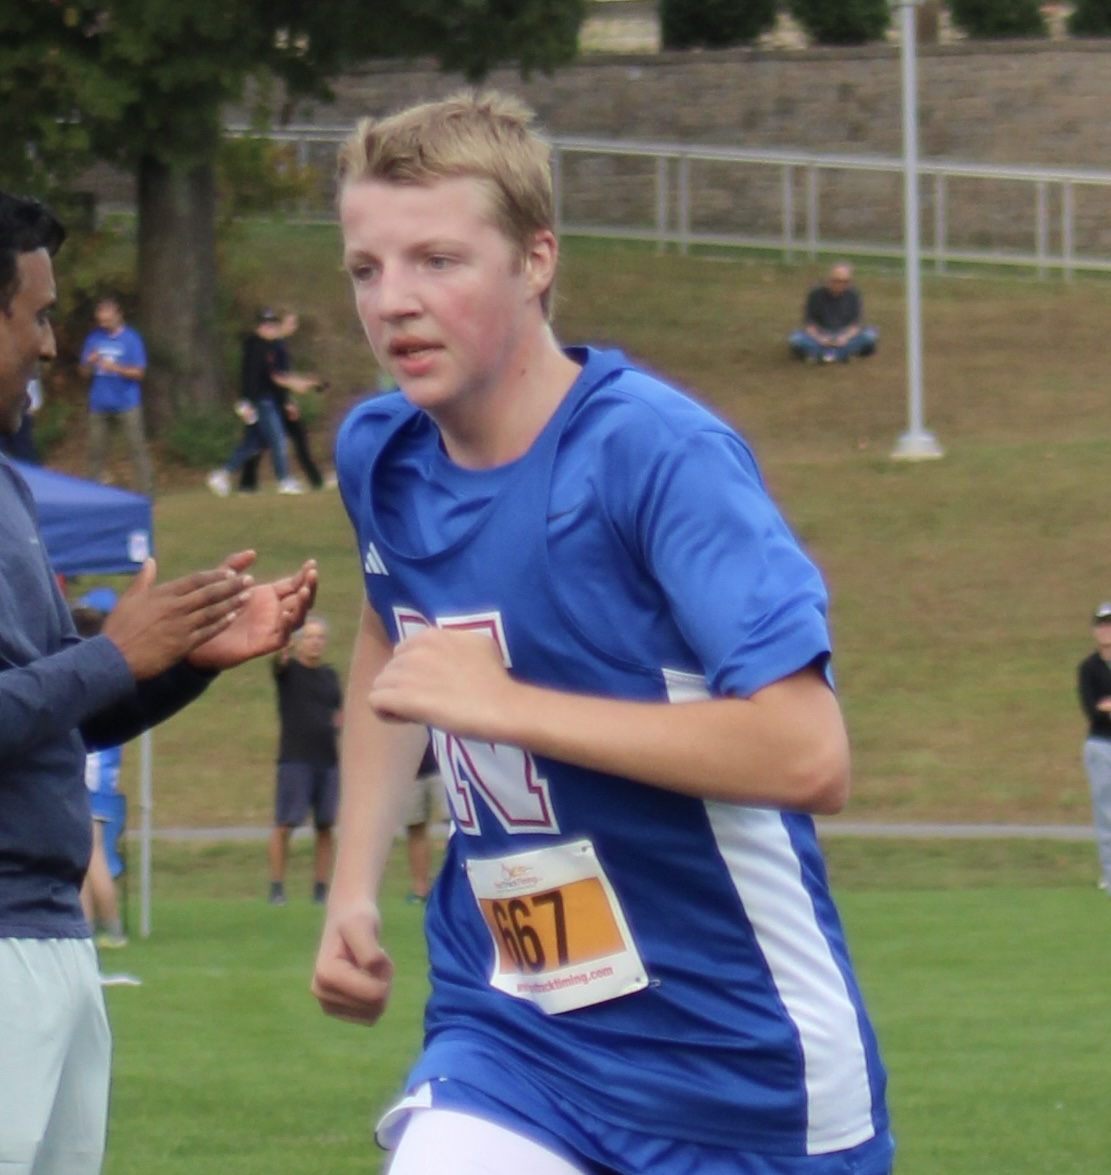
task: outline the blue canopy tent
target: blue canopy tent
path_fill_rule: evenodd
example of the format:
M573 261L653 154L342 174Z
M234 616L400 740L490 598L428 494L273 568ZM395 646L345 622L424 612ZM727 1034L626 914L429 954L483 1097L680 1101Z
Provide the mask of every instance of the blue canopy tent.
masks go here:
M52 566L63 575L135 573L151 552L151 502L142 495L99 484L40 467L18 463L14 465L30 487L38 511L40 526Z
M53 570L66 576L136 573L152 551L152 513L150 500L138 494L106 486L44 468L13 462L30 489L38 512L40 528ZM140 737L140 819L141 823L140 932L143 938L149 936L150 912L152 745L149 731Z

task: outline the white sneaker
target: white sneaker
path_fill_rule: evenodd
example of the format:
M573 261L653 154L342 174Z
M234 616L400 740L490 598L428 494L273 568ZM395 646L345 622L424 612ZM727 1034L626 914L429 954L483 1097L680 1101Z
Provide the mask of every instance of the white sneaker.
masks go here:
M295 479L291 477L282 480L278 483L277 492L281 494L299 495L305 492L303 486Z
M206 485L216 495L223 498L228 497L230 493L230 478L227 472L223 469L217 469L208 474L206 478Z
M323 489L328 490L334 490L338 488L338 480L337 476L334 472L327 475L326 476L323 483Z

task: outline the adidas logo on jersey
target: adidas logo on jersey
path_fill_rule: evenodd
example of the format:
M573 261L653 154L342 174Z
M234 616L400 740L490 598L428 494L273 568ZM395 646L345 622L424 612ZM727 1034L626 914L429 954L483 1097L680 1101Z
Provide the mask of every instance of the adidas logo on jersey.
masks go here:
M388 576L389 573L374 543L370 541L367 545L364 561L364 569L367 574Z

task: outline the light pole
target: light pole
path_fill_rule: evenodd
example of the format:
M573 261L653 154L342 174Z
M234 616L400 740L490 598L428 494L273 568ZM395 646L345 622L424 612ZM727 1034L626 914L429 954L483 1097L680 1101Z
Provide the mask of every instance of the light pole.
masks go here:
M892 455L896 459L919 460L941 457L943 452L934 435L925 428L923 406L919 188L918 165L918 121L916 67L916 9L923 0L892 0L892 4L900 10L901 24L904 206L904 233L908 414L908 429L899 437Z

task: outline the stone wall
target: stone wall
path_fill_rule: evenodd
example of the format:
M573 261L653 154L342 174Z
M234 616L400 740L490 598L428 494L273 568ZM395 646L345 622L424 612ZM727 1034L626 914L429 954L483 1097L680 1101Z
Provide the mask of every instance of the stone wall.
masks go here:
M885 45L850 49L764 50L589 56L555 75L522 81L511 70L492 74L489 84L521 94L537 110L546 129L559 134L899 156L901 152L900 60L897 47ZM1111 170L1111 41L1053 41L920 47L918 66L921 155L980 163L1049 165ZM691 175L696 229L755 234L779 231L779 172L766 168L695 164ZM952 180L946 199L952 242L969 247L1033 249L1033 189L1028 185L997 181ZM462 80L421 65L378 64L338 79L335 104L301 107L294 120L339 125L458 89ZM648 226L654 217L652 162L579 157L566 162L568 219L636 220ZM842 172L822 175L822 236L837 239L901 239L901 181L895 176ZM1099 188L1076 189L1077 251L1111 256L1111 194ZM1059 246L1059 192L1050 190L1051 248ZM923 185L923 238L931 238L932 188ZM800 178L795 199L799 229L805 200ZM320 146L313 153L326 171L332 148Z
M554 76L521 80L513 71L497 71L488 83L518 93L537 109L544 126L554 134L898 156L901 152L901 73L898 47L879 45L851 49L749 50L631 55L589 55ZM920 145L922 156L981 163L1077 167L1111 171L1111 41L1057 41L919 46ZM694 162L690 178L694 229L764 237L780 232L781 180L777 169ZM652 225L655 216L654 163L645 160L573 156L564 160L565 214L568 221ZM302 105L293 111L293 122L351 126L363 114L382 114L414 101L445 95L463 85L460 77L440 74L429 63L381 63L337 79L335 104ZM1032 249L1034 193L1031 185L1002 181L953 180L946 195L950 245L986 249ZM821 232L824 240L895 242L901 241L901 179L896 175L834 171L821 178ZM1075 251L1111 259L1111 190L1077 187ZM321 175L320 210L328 215L335 145L311 143L310 159ZM107 202L125 203L134 197L128 180L100 168L89 182ZM1060 248L1060 190L1049 188L1050 250ZM932 185L922 184L923 242L932 240ZM799 174L795 190L796 230L802 235L806 192Z
M855 49L815 49L791 52L730 51L590 56L549 78L539 75L524 83L511 71L494 72L489 83L521 94L538 110L545 125L555 133L677 140L750 146L899 153L901 140L899 53L893 46L872 46ZM954 45L919 49L920 144L923 154L974 161L1111 167L1111 41L1076 41ZM379 114L416 99L442 95L460 87L461 79L426 68L382 64L338 79L335 104L300 108L295 116L330 124L350 122L363 113Z

